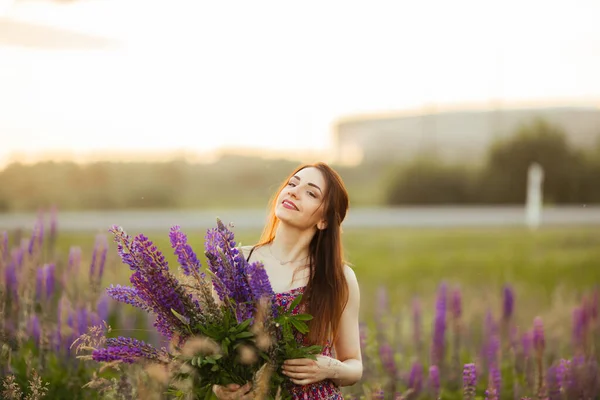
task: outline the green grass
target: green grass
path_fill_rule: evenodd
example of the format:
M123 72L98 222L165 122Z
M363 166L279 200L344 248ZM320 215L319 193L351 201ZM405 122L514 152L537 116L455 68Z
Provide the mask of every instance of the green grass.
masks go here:
M343 236L347 260L353 265L361 287L363 309L366 314L370 314L376 289L383 284L389 291L393 302L398 307L409 302L413 296L431 296L442 280L460 287L480 302L494 305L505 283L513 284L519 298L534 306L547 308L559 292L572 297L600 282L600 237L596 227L545 228L535 232L517 228L429 229L345 229ZM61 233L56 247L64 260L71 245L82 246L84 266L90 257L95 234L85 232L74 234ZM118 258L112 241L104 284L127 282L130 271ZM176 265L168 240L168 231L162 232L144 232L164 253L172 266ZM192 246L200 256L203 248L204 232L186 232ZM235 231L237 241L246 244L254 243L258 239L259 231ZM131 235L139 234L130 230Z

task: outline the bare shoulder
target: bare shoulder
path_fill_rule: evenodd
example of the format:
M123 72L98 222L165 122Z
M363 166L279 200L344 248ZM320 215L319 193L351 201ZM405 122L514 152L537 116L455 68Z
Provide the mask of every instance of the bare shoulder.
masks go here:
M344 265L344 273L348 286L351 291L358 291L359 286L357 278L355 272L352 267L351 268L348 264Z

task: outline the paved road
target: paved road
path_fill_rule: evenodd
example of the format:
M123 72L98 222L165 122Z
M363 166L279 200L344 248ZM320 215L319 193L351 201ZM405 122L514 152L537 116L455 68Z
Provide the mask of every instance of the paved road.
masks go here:
M159 230L167 230L173 225L180 225L184 230L205 229L213 226L217 215L225 222L233 222L237 228L261 229L265 220L265 210L248 210L185 211L139 211L65 212L59 213L58 220L60 229L64 231L96 230L104 231L114 224L122 226L128 231ZM489 226L518 226L524 224L524 209L520 207L423 207L383 208L357 208L350 211L343 227L444 227ZM542 216L542 225L600 225L600 205L591 206L546 208ZM0 214L0 230L32 227L37 216L33 213L16 213L12 214Z

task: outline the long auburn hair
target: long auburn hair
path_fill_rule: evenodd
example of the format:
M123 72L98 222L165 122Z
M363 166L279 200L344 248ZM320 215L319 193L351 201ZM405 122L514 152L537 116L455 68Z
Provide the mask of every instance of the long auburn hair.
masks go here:
M309 279L301 302L306 305L307 310L314 318L308 322L309 330L307 338L310 343L324 345L328 339L336 340L342 313L348 301L348 288L344 272L343 249L341 237L341 224L345 217L349 206L349 199L347 191L339 174L325 163L319 162L312 164L304 164L295 169L281 185L271 200L268 219L257 246L262 246L273 242L279 221L275 214L278 196L285 188L292 177L302 169L310 167L317 168L324 176L326 183L322 206L324 210L324 218L327 223L326 228L322 230L317 230L309 245Z

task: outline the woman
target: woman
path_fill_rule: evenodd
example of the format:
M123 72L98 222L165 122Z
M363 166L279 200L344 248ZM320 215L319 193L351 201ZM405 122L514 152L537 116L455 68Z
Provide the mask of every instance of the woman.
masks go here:
M341 224L345 217L349 204L347 192L339 175L324 162L298 167L282 185L273 199L269 220L257 245L251 248L242 248L248 260L262 260L274 291L273 300L278 305L291 303L291 299L302 293L303 299L297 310L312 314L314 318L309 323L309 333L300 339L306 344L318 344L323 346L323 352L315 359L293 359L285 361L283 370L292 383L287 387L295 399L342 399L340 387L352 385L361 379L362 371L358 317L360 300L358 283L353 270L344 264L342 257ZM216 386L212 389L219 399L251 399L251 383L240 387L236 385Z

